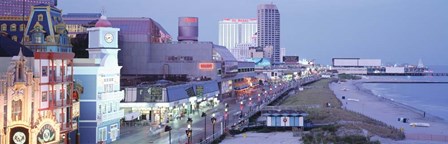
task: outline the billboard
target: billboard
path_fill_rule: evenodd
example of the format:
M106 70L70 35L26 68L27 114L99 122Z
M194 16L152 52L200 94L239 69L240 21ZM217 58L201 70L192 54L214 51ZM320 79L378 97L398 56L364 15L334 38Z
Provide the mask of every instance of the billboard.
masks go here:
M297 56L283 56L283 62L288 63L295 63L299 62L299 57Z
M191 97L195 96L196 95L193 87L190 87L185 90L186 91L188 96Z

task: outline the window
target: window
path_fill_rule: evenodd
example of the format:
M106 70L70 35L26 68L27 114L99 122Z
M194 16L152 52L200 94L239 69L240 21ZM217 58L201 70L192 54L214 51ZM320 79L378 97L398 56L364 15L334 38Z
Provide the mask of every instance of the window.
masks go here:
M17 42L17 35L16 37L15 35L11 37L12 40Z
M19 31L20 29L20 31L24 31L25 27L25 24L21 24L20 27Z
M42 76L45 77L48 75L48 70L47 66L42 66Z
M45 91L43 91L42 94L42 102L47 102L48 98L47 92Z
M12 117L13 121L17 121L21 120L22 112L21 114L22 102L23 101L19 100L17 101L12 101Z
M100 103L98 110L98 114L102 114L102 107Z
M104 127L99 129L99 134L98 132L99 138L98 136L100 142L101 141L106 141L107 139L107 127Z
M1 31L7 31L7 25L5 23L1 25Z
M113 89L113 85L115 84L105 84L104 87L104 92L113 92L114 90Z
M40 14L38 16L38 21L43 21L43 16L44 15Z
M11 24L10 29L11 32L13 32L17 30L17 25L15 24Z

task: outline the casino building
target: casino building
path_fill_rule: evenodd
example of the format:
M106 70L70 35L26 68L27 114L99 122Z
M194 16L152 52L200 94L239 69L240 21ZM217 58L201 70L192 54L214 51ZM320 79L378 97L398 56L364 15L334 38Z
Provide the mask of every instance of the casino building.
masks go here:
M3 127L2 131L2 143L57 143L61 142L68 143L79 139L77 132L77 119L79 116L79 104L77 99L72 97L73 87L73 59L74 55L71 51L71 47L61 15L61 10L49 5L42 4L33 7L32 11L26 25L23 30L23 45L10 38L6 35L1 35L0 49L2 53L1 63L5 64L10 61L9 57L20 55L13 58L8 68L3 68L8 65L0 65L1 73L6 72L3 78L2 89L2 107L3 117L1 123ZM22 54L18 53L21 49Z

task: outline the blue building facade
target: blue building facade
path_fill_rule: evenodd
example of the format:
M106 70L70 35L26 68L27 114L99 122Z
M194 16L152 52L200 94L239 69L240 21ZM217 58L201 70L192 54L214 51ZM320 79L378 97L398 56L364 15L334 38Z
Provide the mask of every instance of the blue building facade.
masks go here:
M119 139L120 129L120 119L124 117L124 111L119 109L119 104L122 99L124 99L124 92L120 90L120 72L121 66L118 66L118 34L119 28L112 28L110 24L104 16L102 16L95 27L87 29L89 32L89 59L75 59L74 62L75 81L84 87L84 91L80 96L80 106L79 131L81 139L80 143L97 143L101 142L106 143L110 143L118 139Z

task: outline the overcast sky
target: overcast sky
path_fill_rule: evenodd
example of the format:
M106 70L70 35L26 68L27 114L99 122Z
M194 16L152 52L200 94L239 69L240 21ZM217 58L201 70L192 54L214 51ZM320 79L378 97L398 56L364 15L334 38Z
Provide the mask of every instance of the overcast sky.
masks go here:
M288 55L298 55L302 58L316 59L318 63L331 64L331 58L340 57L379 58L385 63L404 63L417 64L420 57L426 65L448 65L448 0L273 0L269 1L263 0L60 0L58 7L63 9L63 13L85 13L100 12L103 6L106 10L106 15L113 17L119 16L130 17L150 17L160 23L173 37L177 39L177 18L181 16L192 16L199 17L200 41L211 41L217 44L218 40L218 21L224 18L256 18L256 10L257 4L274 2L277 6L281 14L281 47L285 47Z

